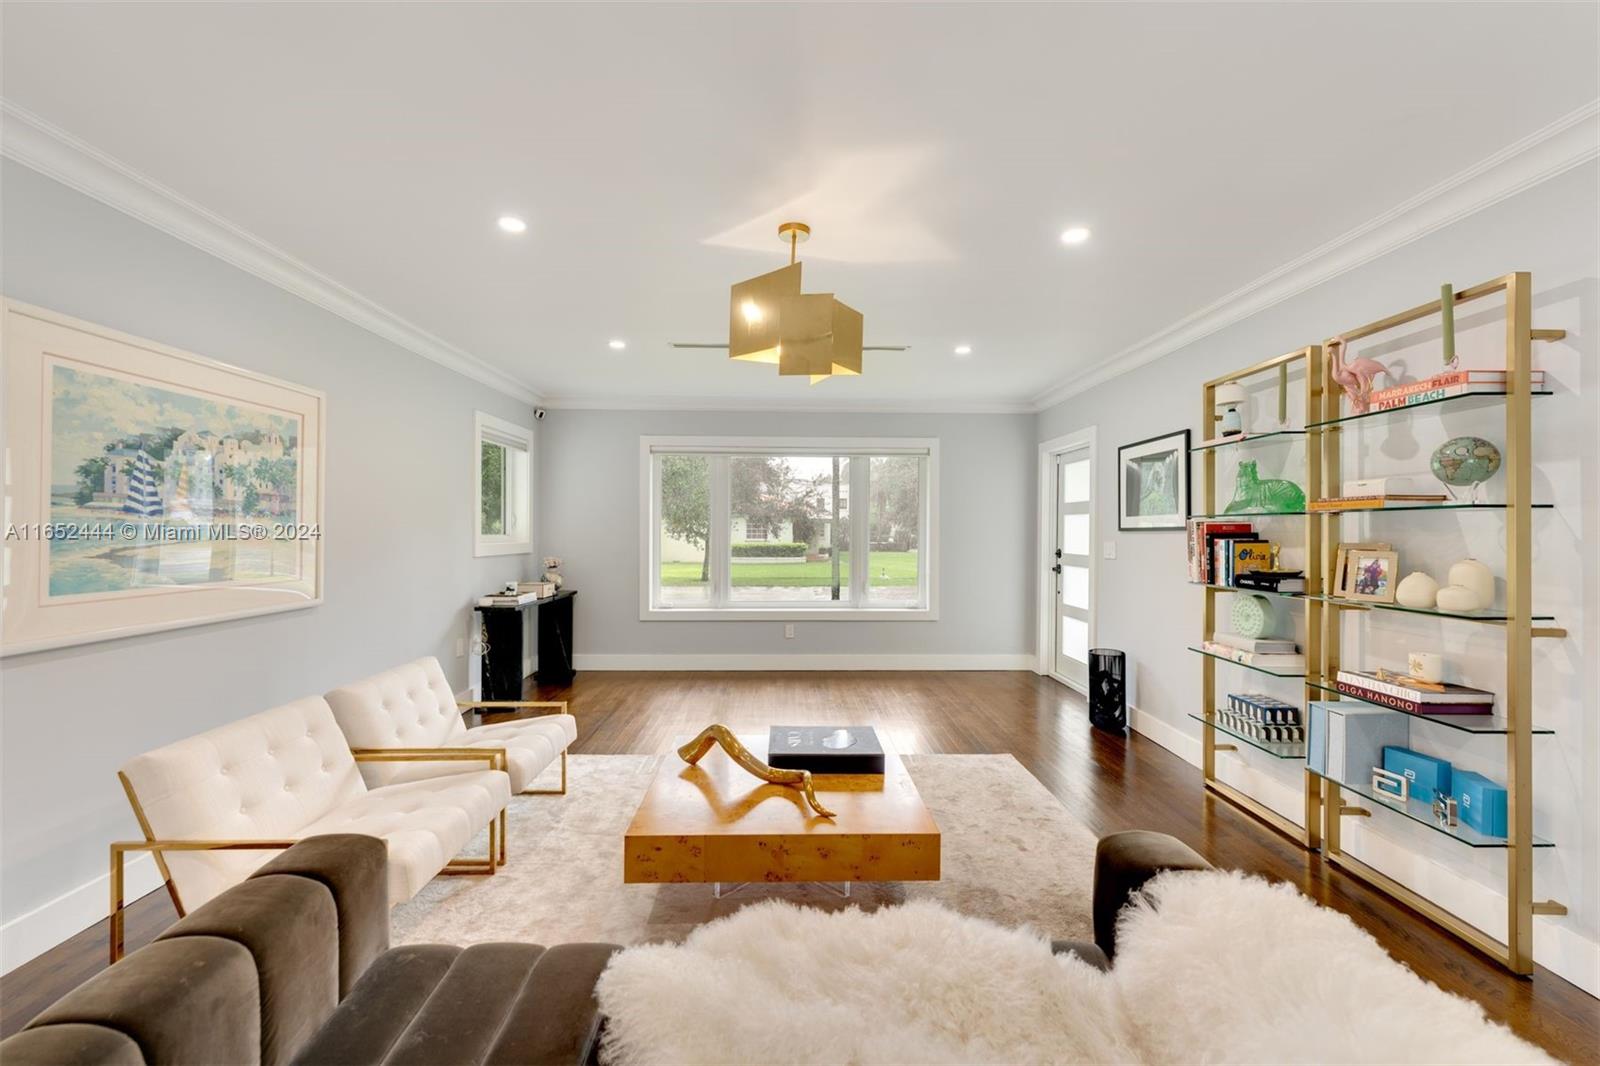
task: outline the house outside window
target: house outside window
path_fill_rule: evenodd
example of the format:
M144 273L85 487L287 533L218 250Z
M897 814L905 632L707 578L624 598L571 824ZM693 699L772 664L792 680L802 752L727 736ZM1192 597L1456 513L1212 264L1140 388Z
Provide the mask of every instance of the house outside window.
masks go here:
M648 620L800 617L925 619L937 617L936 543L937 441L922 439L884 438L845 439L641 438L641 617ZM867 500L868 507L852 509L851 499Z

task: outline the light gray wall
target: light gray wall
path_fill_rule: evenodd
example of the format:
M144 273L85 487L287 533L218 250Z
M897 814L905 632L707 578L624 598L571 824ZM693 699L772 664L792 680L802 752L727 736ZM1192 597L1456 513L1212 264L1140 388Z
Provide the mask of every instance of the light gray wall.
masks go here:
M466 687L466 659L454 656L472 595L532 571L532 556L472 558L474 410L532 426L528 406L390 344L306 302L8 160L3 168L3 284L5 295L326 392L327 398L325 603L311 609L15 657L0 662L2 776L0 787L0 915L9 920L105 874L108 841L139 835L114 773L121 762L139 752L422 655L437 655L455 685Z
M1196 738L1200 662L1185 646L1198 640L1203 592L1183 584L1185 545L1183 532L1118 532L1115 500L1116 446L1187 427L1197 433L1201 382L1233 369L1300 347L1434 297L1444 280L1464 287L1517 269L1533 272L1535 326L1569 330L1565 342L1535 345L1535 364L1549 372L1558 395L1535 401L1535 497L1556 507L1534 518L1535 609L1554 613L1571 634L1567 639L1535 641L1535 721L1558 731L1555 739L1535 738L1536 832L1558 841L1537 863L1538 898L1560 898L1574 910L1564 924L1592 940L1600 926L1600 750L1600 549L1600 460L1596 456L1600 431L1600 251L1597 247L1597 166L1589 163L1040 414L1040 440L1097 424L1101 483L1112 487L1097 517L1100 537L1117 543L1117 558L1099 563L1098 642L1130 653L1141 711L1188 738ZM1346 622L1346 653L1402 669L1409 648L1443 651L1462 681L1504 689L1503 642L1493 627L1374 614L1364 623ZM1503 408L1476 413L1447 408L1346 431L1345 475L1426 472L1430 451L1448 435L1470 433L1504 441ZM1426 569L1442 580L1450 563L1470 553L1503 570L1503 516L1486 514L1372 517L1371 535L1396 542L1403 570ZM1471 365L1491 365L1505 351L1497 303L1462 311L1463 353ZM1425 322L1370 352L1384 363L1409 362L1415 377L1438 367L1438 325ZM1463 856L1464 849L1423 830L1413 844L1454 869L1469 864L1485 886L1503 885L1501 856ZM1504 752L1493 739L1477 739L1448 752L1448 757L1501 779ZM1220 505L1228 500L1234 454L1218 455ZM1271 686L1272 680L1242 673L1223 681ZM1345 518L1346 539L1358 539L1361 519ZM1432 729L1424 744L1449 742L1448 730ZM1263 444L1254 451L1270 463L1276 452Z
M1036 459L1033 415L821 414L790 413L598 411L557 409L541 423L539 520L543 549L563 558L563 571L578 592L575 647L580 658L596 655L1022 655L1032 652L1032 599L1028 575L1034 535L1031 516ZM940 441L939 534L940 620L924 622L804 621L796 623L796 638L784 639L782 622L641 621L639 617L639 437L649 435L937 437Z

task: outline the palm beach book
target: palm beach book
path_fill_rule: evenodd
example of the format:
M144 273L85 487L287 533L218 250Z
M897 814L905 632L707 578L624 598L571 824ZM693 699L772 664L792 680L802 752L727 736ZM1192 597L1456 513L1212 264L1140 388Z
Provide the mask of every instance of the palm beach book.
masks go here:
M772 726L769 731L767 761L770 766L783 769L801 769L822 774L883 774L885 767L884 751L872 727Z
M1452 684L1441 684L1437 690L1414 687L1392 677L1381 678L1375 674L1361 671L1339 670L1334 685L1341 693L1369 702L1414 714L1430 715L1488 715L1493 713L1494 694L1490 691Z
M1414 382L1409 382L1374 391L1368 396L1369 408L1375 410L1386 410L1423 403L1458 395L1505 392L1508 373L1503 369L1493 369L1448 371ZM1540 389L1544 388L1544 371L1533 369L1530 373L1530 388Z

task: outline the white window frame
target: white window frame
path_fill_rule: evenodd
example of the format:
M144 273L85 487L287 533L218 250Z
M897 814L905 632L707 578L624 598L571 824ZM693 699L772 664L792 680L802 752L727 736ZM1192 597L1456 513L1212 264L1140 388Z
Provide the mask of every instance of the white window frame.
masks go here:
M937 621L939 616L938 517L939 443L937 438L641 436L639 453L640 549L640 619L646 621L790 621L813 620L858 621ZM920 486L919 575L919 607L882 606L854 600L857 591L866 594L869 550L851 551L850 604L846 606L796 604L717 606L669 606L656 603L659 543L657 453L700 453L712 456L709 575L716 599L727 603L730 583L727 544L732 530L726 477L722 473L728 457L738 455L840 455L863 456L916 455L925 458ZM870 520L869 463L850 463L851 544L868 545ZM858 515L855 501L863 501Z
M529 428L480 411L475 413L472 459L474 558L532 553L532 477L533 431ZM513 518L520 527L517 531L498 535L482 533L482 450L485 443L498 444L508 449L506 476L506 507L509 525ZM523 457L518 464L524 467L521 471L513 470L509 449L521 449Z

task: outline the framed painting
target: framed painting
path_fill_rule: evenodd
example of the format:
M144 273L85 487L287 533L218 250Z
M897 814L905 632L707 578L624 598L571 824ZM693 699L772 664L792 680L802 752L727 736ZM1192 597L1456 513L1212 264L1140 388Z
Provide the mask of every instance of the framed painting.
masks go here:
M323 593L323 509L326 397L321 393L11 300L3 306L5 436L4 601L0 613L0 656L316 606Z
M1119 530L1184 530L1190 512L1189 431L1185 430L1121 446L1118 451Z

